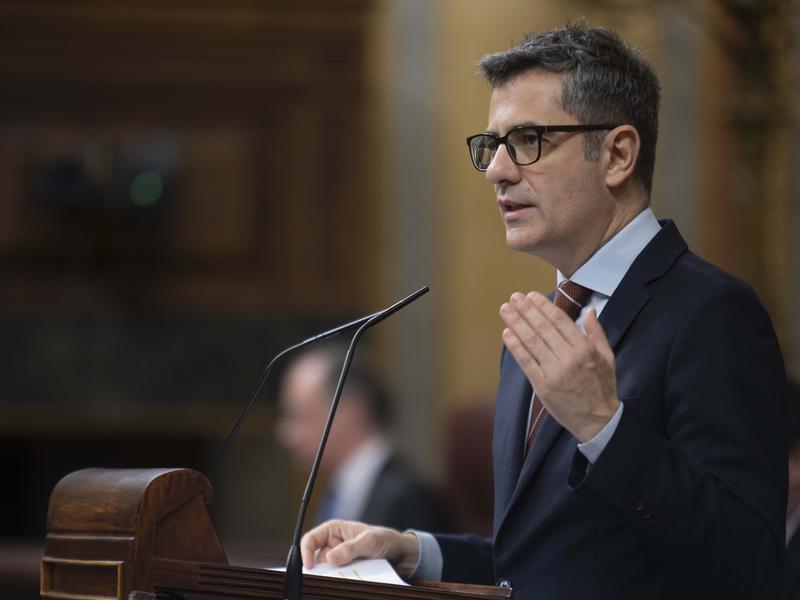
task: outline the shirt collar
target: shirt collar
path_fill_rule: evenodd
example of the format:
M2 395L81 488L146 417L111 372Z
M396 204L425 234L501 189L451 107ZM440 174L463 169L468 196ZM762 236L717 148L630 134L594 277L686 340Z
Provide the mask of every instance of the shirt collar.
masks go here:
M389 458L391 454L391 448L387 440L382 436L376 436L358 447L343 463L335 475L336 485L346 488L361 479L371 479Z
M660 226L651 208L647 207L594 253L573 275L570 280L605 296L610 297L638 255L660 230ZM557 270L557 285L567 278Z

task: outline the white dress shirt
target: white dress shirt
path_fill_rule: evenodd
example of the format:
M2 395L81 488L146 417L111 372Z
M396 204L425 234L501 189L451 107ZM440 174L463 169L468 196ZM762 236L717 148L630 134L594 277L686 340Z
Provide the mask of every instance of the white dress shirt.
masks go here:
M800 506L798 506L787 519L786 524L786 546L788 546L792 538L795 534L800 524Z
M603 309L636 258L660 230L660 226L652 210L648 206L593 254L572 276L570 280L592 290L592 294L576 320L577 327L584 332L583 321L586 312L593 307L599 316ZM418 538L420 545L420 557L411 579L435 581L441 580L443 560L441 550L435 538L430 533L410 530ZM624 407L621 402L618 410L606 426L593 438L584 443L579 443L578 448L591 464L595 462L611 438L619 422ZM557 285L567 278L557 270ZM528 420L530 423L530 410Z
M332 512L331 518L350 520L357 520L363 512L372 490L381 470L390 458L392 452L390 445L384 437L375 437L364 443L345 460L334 476L332 483L335 493L336 500Z

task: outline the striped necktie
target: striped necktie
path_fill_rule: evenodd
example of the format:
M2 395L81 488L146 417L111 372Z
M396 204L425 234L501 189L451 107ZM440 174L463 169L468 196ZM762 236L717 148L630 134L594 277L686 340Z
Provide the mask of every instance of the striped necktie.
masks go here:
M565 280L558 286L554 300L554 304L565 312L573 321L577 319L582 309L588 301L592 294L591 290L569 280ZM547 415L547 410L535 394L532 401L531 417L530 425L526 441L525 456L529 452L538 433Z

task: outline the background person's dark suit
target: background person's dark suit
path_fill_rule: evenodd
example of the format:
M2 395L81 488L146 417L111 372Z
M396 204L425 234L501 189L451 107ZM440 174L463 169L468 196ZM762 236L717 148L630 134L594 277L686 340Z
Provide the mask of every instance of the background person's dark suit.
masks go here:
M800 532L797 524L800 519L800 383L795 379L789 378L787 401L788 459L788 486L789 490L786 515L787 543L786 548L784 572L778 597L782 600L800 600Z
M410 473L398 459L391 457L380 471L367 498L365 506L358 520L368 523L386 526L402 530L414 528L432 531L451 531L451 525L443 506L435 493Z
M784 435L785 381L782 358L770 321L754 293L744 284L691 254L675 226L668 221L634 262L599 317L616 357L618 394L625 406L620 423L603 453L590 470L573 437L548 416L524 465L521 454L532 391L527 379L511 355L504 351L496 410L494 440L495 496L494 541L462 536L437 536L444 557L443 580L487 582L506 580L535 600L606 598L670 598L683 597L760 598L777 578L783 557L786 490L786 444Z
M782 582L781 593L779 597L782 600L800 600L800 536L796 532L790 540L786 548L784 577Z

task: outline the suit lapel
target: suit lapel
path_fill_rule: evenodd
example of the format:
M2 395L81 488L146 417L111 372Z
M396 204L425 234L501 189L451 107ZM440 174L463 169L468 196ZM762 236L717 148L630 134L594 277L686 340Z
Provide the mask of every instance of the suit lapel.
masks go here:
M642 283L636 279L626 276L617 288L600 315L598 319L603 328L611 348L615 349L632 322L650 298L648 291Z
M513 487L513 493L503 512L495 531L497 531L525 489L544 460L548 452L565 429L552 417L548 415L535 438L533 446L525 459L521 472ZM516 449L521 459L524 437L520 436L516 441Z
M615 349L635 318L650 298L646 285L665 274L672 265L688 248L673 222L668 220L661 222L662 228L635 260L609 300L599 317L599 321L603 327L611 348Z
M504 349L494 428L493 444L495 493L494 494L494 514L495 532L501 522L511 499L522 469L522 445L532 393L531 385L511 354Z
M551 416L547 417L523 466L521 462L528 408L531 400L532 390L522 370L510 354L505 353L498 397L497 425L495 429L495 537L520 496L531 480L561 433L568 434ZM672 221L661 221L662 229L635 260L604 308L599 318L612 349L616 349L629 327L651 297L645 285L663 275L688 248ZM498 434L502 439L497 442Z

